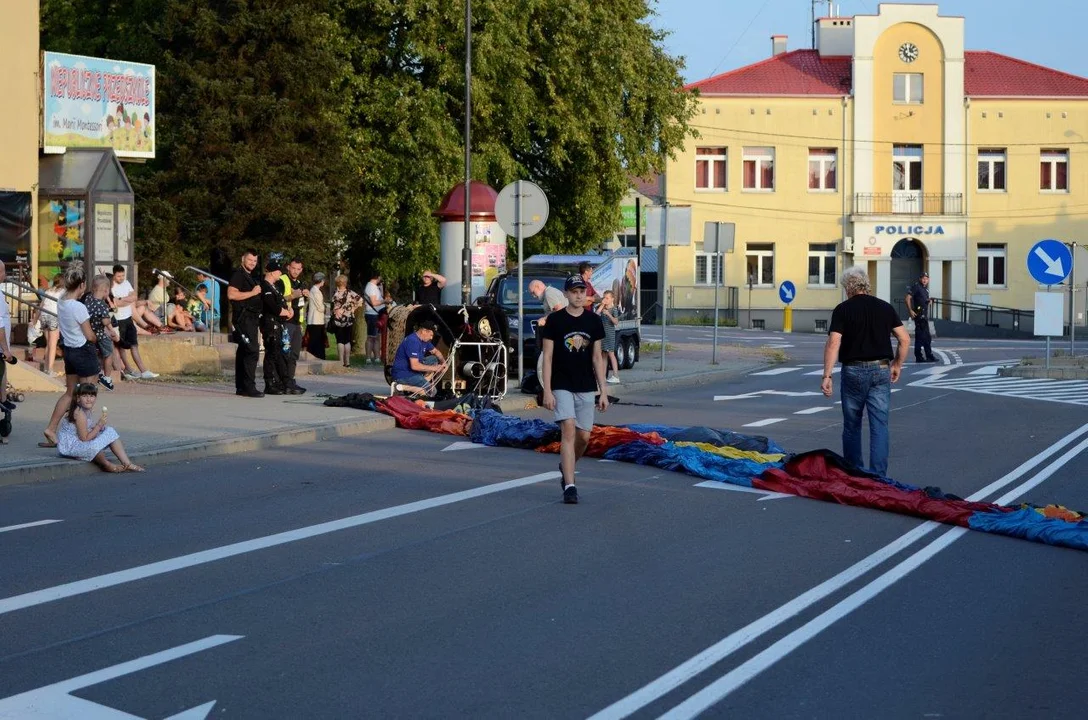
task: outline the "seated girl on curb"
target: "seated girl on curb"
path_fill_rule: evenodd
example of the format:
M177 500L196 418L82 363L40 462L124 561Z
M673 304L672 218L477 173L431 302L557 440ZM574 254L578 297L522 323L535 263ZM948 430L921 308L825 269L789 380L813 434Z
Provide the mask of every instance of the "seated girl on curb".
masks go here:
M90 415L97 399L97 385L93 383L78 383L75 388L69 410L61 421L57 446L59 455L95 463L106 472L144 472L144 468L131 462L115 429L106 425L106 408L104 408L98 422L92 426ZM121 464L117 465L107 460L104 453L106 447L110 448Z

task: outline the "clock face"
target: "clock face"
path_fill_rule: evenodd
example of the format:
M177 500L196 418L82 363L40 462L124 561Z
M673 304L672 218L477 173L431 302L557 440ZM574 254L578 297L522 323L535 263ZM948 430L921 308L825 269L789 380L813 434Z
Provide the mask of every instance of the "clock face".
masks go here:
M910 63L916 60L919 55L919 50L915 44L907 42L903 44L899 49L899 56L902 61L906 63Z

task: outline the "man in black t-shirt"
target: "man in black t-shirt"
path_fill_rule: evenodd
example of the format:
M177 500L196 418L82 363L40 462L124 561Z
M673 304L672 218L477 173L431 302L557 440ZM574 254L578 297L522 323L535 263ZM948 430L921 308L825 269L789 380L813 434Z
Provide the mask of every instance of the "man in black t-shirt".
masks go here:
M447 281L445 277L430 270L425 270L422 275L422 284L416 289L416 303L423 305L433 305L437 306L442 304L441 297L441 291L445 286Z
M868 294L870 287L868 275L860 266L852 266L843 273L841 283L848 297L834 309L824 353L824 371L821 385L824 396L830 397L833 389L832 375L836 359L842 363L841 402L844 421L843 432L843 455L848 464L863 469L861 441L863 412L868 408L870 444L870 471L886 477L890 442L888 420L890 407L891 385L897 381L909 351L910 339L896 311L889 303ZM894 333L898 342L897 352L893 354L890 337Z
M232 340L237 343L235 370L236 394L248 397L263 397L263 393L257 390L255 383L256 367L259 355L258 333L261 305L261 289L259 281L252 275L258 260L256 250L248 249L243 254L240 267L234 271L228 286L227 295L232 304Z
M605 379L606 363L600 346L605 334L600 316L586 310L586 283L580 275L571 275L565 282L564 289L568 306L549 315L543 331L543 405L555 413L555 419L561 429L560 471L564 502L571 504L579 502L575 483L575 464L585 451L593 428L595 391L601 390L595 406L604 413L609 404Z
M282 268L277 260L269 260L265 267L266 273L260 282L262 303L260 326L265 352L263 368L265 387L264 392L269 395L302 394L291 386L288 381L287 359L291 349L290 334L286 327L293 314L286 299L277 288L277 283L282 275Z

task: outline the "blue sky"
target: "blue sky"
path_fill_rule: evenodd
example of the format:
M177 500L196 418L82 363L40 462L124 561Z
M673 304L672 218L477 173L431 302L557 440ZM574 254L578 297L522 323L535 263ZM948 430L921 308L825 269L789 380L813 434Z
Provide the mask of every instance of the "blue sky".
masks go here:
M672 32L665 44L671 54L685 56L684 78L689 83L770 57L770 35L787 34L790 50L810 47L810 0L656 0L657 17L653 25ZM1084 52L1084 31L1088 24L1088 2L1081 0L944 0L937 3L941 15L964 16L967 50L990 50L1088 78L1088 53ZM878 0L842 0L836 3L841 15L876 14Z

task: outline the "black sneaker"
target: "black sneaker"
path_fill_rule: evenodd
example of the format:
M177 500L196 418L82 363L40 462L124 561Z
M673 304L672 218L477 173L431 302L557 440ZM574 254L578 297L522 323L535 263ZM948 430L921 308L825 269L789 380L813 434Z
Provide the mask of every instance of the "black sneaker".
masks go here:
M564 487L563 494L563 502L566 504L578 504L578 493L575 485L573 483Z
M8 411L12 411L16 410L17 406L16 404L9 400L4 400L0 405Z
M285 390L285 394L294 395L302 395L307 391L303 388L299 387L294 387L288 388Z
M108 390L112 392L115 388L112 378L111 378L103 373L100 373L98 381L102 385Z
M274 386L268 386L267 383L264 392L267 395L283 395L287 393L284 389Z

